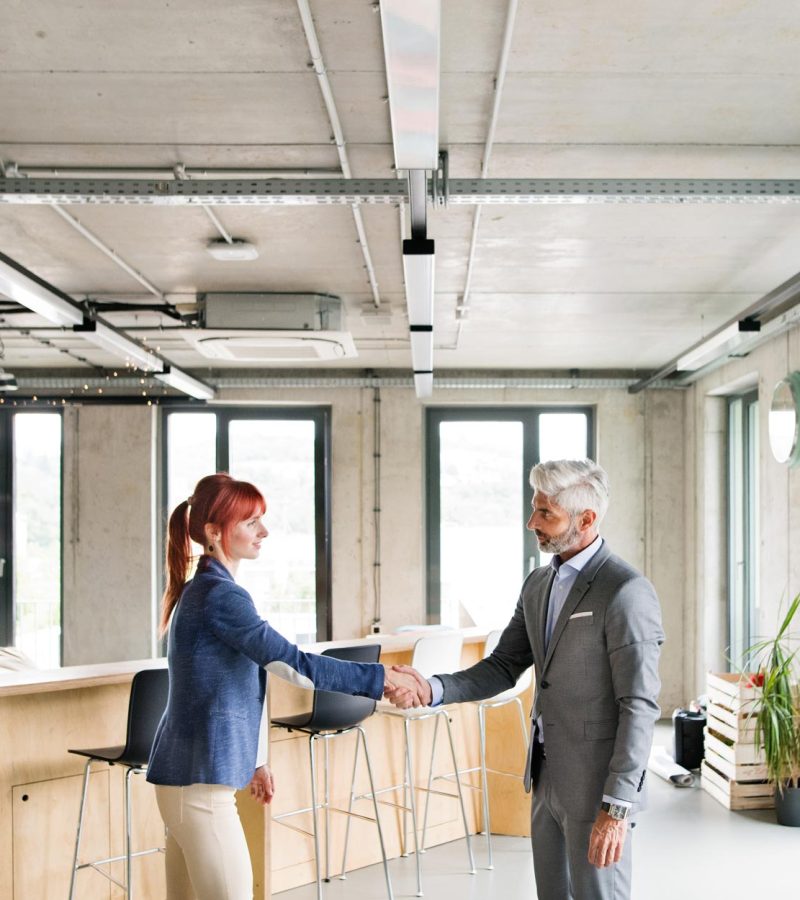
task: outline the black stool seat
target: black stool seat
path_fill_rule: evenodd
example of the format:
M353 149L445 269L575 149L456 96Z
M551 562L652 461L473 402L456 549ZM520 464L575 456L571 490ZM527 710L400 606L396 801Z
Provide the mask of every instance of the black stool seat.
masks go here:
M69 749L68 752L74 754L92 758L112 764L117 763L135 766L146 765L147 760L135 761L123 758L126 749L126 745L118 745L110 747L79 749Z
M70 900L75 897L77 872L90 867L121 888L128 900L133 899L133 881L132 858L164 851L161 847L133 852L131 844L132 819L130 779L133 774L142 774L146 769L155 732L167 703L169 688L169 676L166 668L139 671L132 679L128 711L126 738L125 744L104 747L68 749L69 752L86 758L69 896ZM91 767L96 761L125 767L124 800L126 829L124 854L90 862L79 862L79 858ZM120 881L100 866L125 860L125 881Z

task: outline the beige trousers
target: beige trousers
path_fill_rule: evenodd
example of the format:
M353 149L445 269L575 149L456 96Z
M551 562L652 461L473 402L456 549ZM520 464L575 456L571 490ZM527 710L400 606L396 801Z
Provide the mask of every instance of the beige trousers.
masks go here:
M253 882L251 863L245 838L235 803L235 789L225 785L192 784L184 787L155 785L158 806L167 829L166 854L166 872L167 900L252 900Z

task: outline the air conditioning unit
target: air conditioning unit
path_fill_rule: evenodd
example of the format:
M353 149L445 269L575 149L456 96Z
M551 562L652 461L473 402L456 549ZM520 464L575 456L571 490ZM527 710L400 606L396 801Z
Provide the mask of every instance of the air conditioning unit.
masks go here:
M202 330L186 332L185 338L200 354L213 360L256 364L331 361L358 357L351 334L342 330L343 311L341 298L332 295L300 293L208 293L199 297Z
M208 293L199 297L203 327L209 330L247 329L273 331L341 331L343 317L342 302L340 298L332 295L311 293Z

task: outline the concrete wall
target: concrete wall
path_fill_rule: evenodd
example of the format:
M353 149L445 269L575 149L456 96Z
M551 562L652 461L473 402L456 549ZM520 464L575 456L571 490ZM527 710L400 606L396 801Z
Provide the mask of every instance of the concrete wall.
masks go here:
M157 414L147 407L90 407L69 409L65 423L66 520L65 569L65 664L98 659L143 657L150 654L153 608L155 450ZM633 396L622 390L460 390L436 391L435 405L572 404L595 405L599 460L609 471L613 498L602 531L614 550L652 578L661 597L667 636L662 665L663 705L666 712L683 700L686 564L684 519L685 515L685 400L681 391L653 391ZM330 405L332 410L333 636L340 639L365 634L372 622L375 601L374 570L373 390L349 389L292 389L227 392L225 402ZM424 407L409 389L385 388L381 391L381 564L379 573L383 629L425 621L424 516Z
M686 682L696 693L703 690L706 671L724 668L727 613L727 574L725 478L727 437L726 396L757 387L759 396L759 542L757 634L773 634L788 600L800 590L800 467L791 470L773 460L768 441L768 413L774 385L791 371L800 370L800 329L795 328L755 350L748 357L734 360L697 382L686 395L686 425L690 463L685 502L690 513L687 534L690 538L687 556Z
M155 428L156 410L145 406L84 406L64 409L64 506L63 527L64 665L145 658L154 654L154 600Z

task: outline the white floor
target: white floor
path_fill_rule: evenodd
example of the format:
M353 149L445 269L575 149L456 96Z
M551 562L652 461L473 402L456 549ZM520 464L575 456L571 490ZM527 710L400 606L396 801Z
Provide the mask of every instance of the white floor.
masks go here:
M638 900L746 900L753 898L796 900L800 897L800 830L776 825L774 811L729 812L699 788L699 776L695 788L677 789L650 773L650 808L641 816L635 832L633 897ZM426 900L532 900L536 896L529 839L494 836L493 841L495 870L486 870L486 839L479 835L474 838L478 874L469 876L463 840L429 849L423 856L423 884ZM376 865L350 873L344 882L336 878L323 887L326 900L381 900L386 897L382 866ZM414 856L389 861L395 898L416 896ZM315 884L280 893L281 900L314 900ZM655 743L668 743L670 732L668 726L659 725Z

